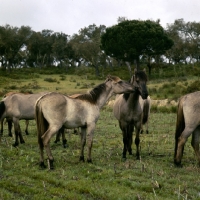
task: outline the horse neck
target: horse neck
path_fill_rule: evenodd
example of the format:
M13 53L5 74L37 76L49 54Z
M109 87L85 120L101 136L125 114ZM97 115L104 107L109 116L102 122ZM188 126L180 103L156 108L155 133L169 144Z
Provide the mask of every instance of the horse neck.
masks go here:
M139 101L139 93L135 92L137 93L131 93L127 101L127 103L133 107L136 106Z
M106 90L102 92L102 93L99 97L97 101L97 106L101 109L103 107L113 94L114 94L112 89L110 88L106 88Z

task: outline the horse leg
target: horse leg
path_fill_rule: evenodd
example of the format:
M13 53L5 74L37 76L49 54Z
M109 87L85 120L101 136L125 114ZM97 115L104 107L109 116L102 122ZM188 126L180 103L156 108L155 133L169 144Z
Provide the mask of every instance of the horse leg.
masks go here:
M29 120L25 120L25 124L26 126L25 131L26 135L29 135L28 130Z
M65 128L63 126L60 130L60 131L62 135L62 140L64 149L65 148L67 147L67 141L65 137Z
M12 137L12 120L11 119L7 119L8 127L8 136Z
M56 140L53 142L56 143L60 141L61 132L61 129L57 132L56 136Z
M129 124L127 134L127 149L129 153L129 155L132 155L132 143L133 139L132 139L134 127L132 124Z
M15 147L19 145L18 136L20 139L20 143L25 143L25 142L23 138L21 133L21 129L19 124L19 120L16 118L13 119L13 120L15 132L15 143L12 145Z
M45 168L46 168L45 164L44 163L44 148L43 141L41 137L38 137L38 141L40 153L40 167L44 169Z
M50 147L50 140L53 136L54 135L59 131L60 127L54 126L49 126L48 130L43 134L42 139L44 147L46 150L47 155L49 160L49 165L50 169L54 169L53 163L54 161L53 155L52 155Z
M181 166L181 162L183 154L184 146L186 142L188 137L191 135L194 130L193 129L189 127L185 127L185 128L181 135L178 139L177 150L175 155L174 162L176 166Z
M122 160L125 161L126 159L126 155L128 144L128 134L127 136L128 132L128 128L127 125L119 121L119 125L121 130L122 130L123 138L123 145Z
M146 127L146 134L149 134L148 127L148 120L147 118Z
M0 135L3 135L3 125L4 119L5 118L1 119L1 128Z
M140 155L139 148L140 140L139 136L140 136L141 125L137 124L136 129L135 133L136 132L135 142L136 148L136 159L140 159Z
M191 144L194 150L197 157L199 168L200 166L200 157L199 144L200 134L199 136L200 132L200 127L196 128L194 132L192 134L192 139Z
M87 161L88 163L92 163L91 153L92 149L93 142L93 138L95 127L95 123L93 123L87 126L87 136L88 148L88 152Z
M85 127L81 127L81 147L80 156L79 160L84 162L85 161L84 158L84 147L86 143L86 128Z

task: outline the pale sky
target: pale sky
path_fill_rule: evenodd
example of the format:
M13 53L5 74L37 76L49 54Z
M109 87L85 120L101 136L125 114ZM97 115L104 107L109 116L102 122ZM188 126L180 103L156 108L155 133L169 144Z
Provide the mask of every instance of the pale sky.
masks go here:
M8 24L14 27L29 26L31 27L33 31L41 31L45 29L51 30L54 32L62 32L69 35L76 33L82 28L87 27L92 24L100 25L104 25L107 27L117 24L118 17L125 17L130 20L137 19L145 20L149 19L154 20L160 19L161 25L165 28L167 24L173 23L174 20L183 18L185 22L194 22L192 21L200 22L200 0L0 0L0 27Z

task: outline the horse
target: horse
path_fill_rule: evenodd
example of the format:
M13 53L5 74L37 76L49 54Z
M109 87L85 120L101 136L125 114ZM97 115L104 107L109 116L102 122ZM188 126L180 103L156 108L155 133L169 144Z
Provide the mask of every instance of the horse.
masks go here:
M34 108L36 100L43 95L47 93L48 92L39 92L41 93L30 94L26 94L26 95L19 93L18 93L8 96L1 101L0 104L0 120L4 119L5 118L11 119L14 124L15 136L15 143L12 145L15 147L19 145L18 136L20 140L20 143L25 143L25 142L22 136L20 127L19 120L25 119L26 120L33 120L35 117Z
M143 119L140 133L142 134L144 131L143 127L144 127L145 124L146 126L146 134L150 133L149 132L148 127L150 112L151 104L151 99L149 95L146 100L145 98L144 100L143 115Z
M35 107L35 113L37 129L39 149L40 149L40 164L39 164L41 168L46 168L44 161L44 149L45 147L49 162L49 169L55 169L53 164L54 160L52 153L50 149L50 141L53 135L55 135L62 126L69 129L81 127L81 147L80 156L79 160L84 162L84 149L86 142L86 136L87 134L88 149L87 162L92 162L91 153L93 141L93 136L96 124L99 118L100 113L100 109L104 106L108 99L115 94L128 93L134 92L134 87L130 84L116 76L112 76L108 75L105 82L99 85L94 88L89 92L85 94L80 95L75 98L72 98L55 92L44 95L37 100Z
M67 140L65 136L65 128L63 127L57 132L56 137L56 138L54 142L54 143L58 143L60 140L61 135L62 137L63 147L66 148L67 146ZM69 96L72 98L76 98L78 96L82 94L74 94ZM74 134L77 134L78 133L78 129L74 128Z
M200 134L200 118L199 120L200 112L200 91L195 92L187 94L181 97L179 100L177 111L176 129L175 134L175 145L174 158L174 162L175 166L182 167L181 161L183 156L184 146L189 136L192 134L192 137L191 144L193 148L196 155L198 162L199 167L200 165L200 154L199 150Z
M7 118L5 122L6 123L7 121L8 125L8 136L12 137L12 130L11 132L12 128L12 120L8 118ZM29 120L25 120L25 126L26 124L25 131L26 135L30 134L28 132L28 130ZM10 92L6 93L3 97L3 99L11 95L18 93L19 92ZM1 122L1 127L0 132L2 136L3 134L3 129L4 119L2 119ZM24 93L19 93L22 94L26 94L24 95L28 94L32 94L31 92L28 92Z
M127 150L131 156L132 154L132 137L135 126L136 138L135 136L136 152L136 158L138 159L140 158L139 147L140 139L139 137L141 129L142 123L146 122L147 118L144 117L144 106L145 102L144 100L148 98L148 93L146 85L147 81L147 76L145 72L146 71L139 71L135 70L135 71L131 78L130 83L134 86L135 90L135 92L134 93L118 95L115 100L113 108L113 112L116 119L118 120L120 129L122 130L124 147L123 148L122 158L125 162L126 158L126 156Z

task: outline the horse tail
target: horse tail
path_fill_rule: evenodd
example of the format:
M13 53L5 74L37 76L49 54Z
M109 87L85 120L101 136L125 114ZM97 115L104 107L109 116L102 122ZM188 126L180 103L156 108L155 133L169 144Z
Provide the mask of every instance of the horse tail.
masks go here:
M1 119L6 109L6 107L4 101L1 101L0 104L0 119Z
M179 101L178 105L177 114L176 128L175 135L175 151L174 156L175 158L176 154L178 146L178 139L183 131L185 127L185 122L183 110L183 96Z
M38 144L39 142L40 147L43 147L42 135L47 131L48 127L48 123L43 114L43 112L41 106L41 101L40 103L41 98L36 102L35 109L35 116L37 128Z
M144 102L143 113L143 117L142 124L144 124L148 121L149 113L150 105L148 101L149 100L145 100Z

